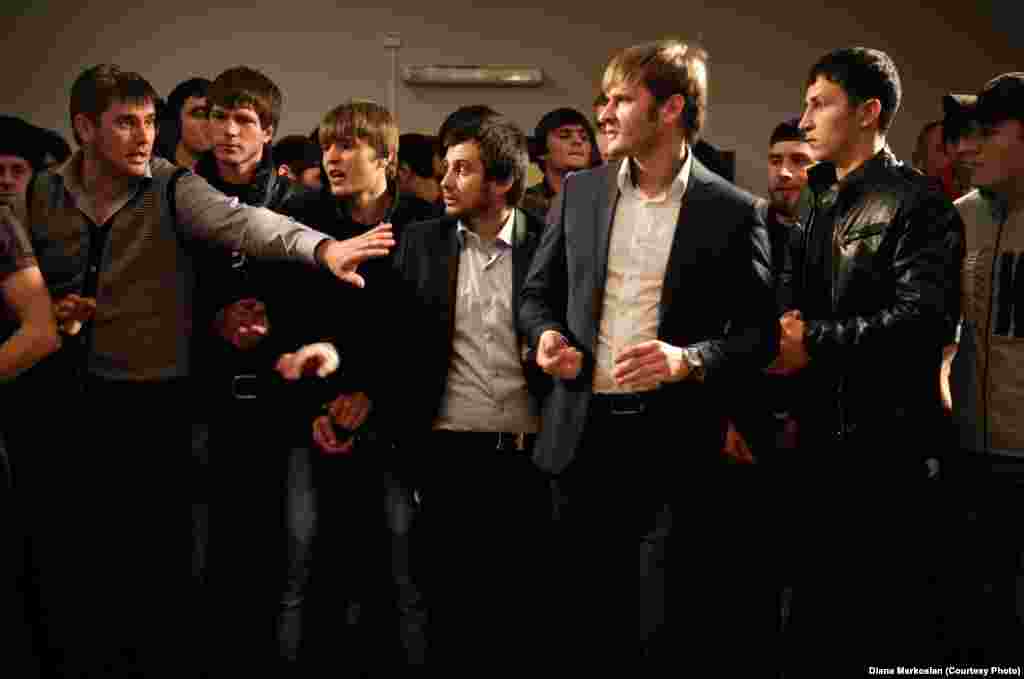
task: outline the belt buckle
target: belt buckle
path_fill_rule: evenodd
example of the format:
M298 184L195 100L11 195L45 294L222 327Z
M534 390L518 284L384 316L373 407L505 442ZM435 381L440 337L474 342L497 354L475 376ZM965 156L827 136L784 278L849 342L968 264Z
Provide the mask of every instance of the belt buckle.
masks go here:
M641 414L646 410L646 406L638 396L631 394L627 394L622 396L623 401L632 401L631 405L625 405L618 406L613 403L610 409L610 415L637 415Z
M256 388L257 386L257 374L240 374L233 376L231 389L233 397L238 400L253 400L257 398ZM251 385L249 390L240 389L240 386L247 384Z

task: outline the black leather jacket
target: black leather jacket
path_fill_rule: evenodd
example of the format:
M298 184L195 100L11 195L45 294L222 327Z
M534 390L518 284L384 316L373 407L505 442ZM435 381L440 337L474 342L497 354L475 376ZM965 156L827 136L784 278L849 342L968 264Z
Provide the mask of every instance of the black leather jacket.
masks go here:
M963 250L963 223L950 201L924 176L899 161L885 148L839 182L833 166L823 163L809 169L812 198L802 222L807 225L797 263L795 302L807 324L806 345L812 362L802 376L801 428L806 440L866 442L865 456L890 454L889 445L871 446L881 440L899 448L902 435L908 443L935 426L941 413L937 380L943 345L949 342L960 312L960 263ZM905 462L920 460L909 450Z

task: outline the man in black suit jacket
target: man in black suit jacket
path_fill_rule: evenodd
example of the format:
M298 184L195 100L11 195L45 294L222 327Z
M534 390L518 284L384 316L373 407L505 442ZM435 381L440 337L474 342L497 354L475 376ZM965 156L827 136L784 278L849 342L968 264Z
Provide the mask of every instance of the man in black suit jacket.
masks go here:
M394 318L386 341L391 350L380 354L387 362L376 370L382 378L374 397L373 414L397 441L398 467L421 499L414 524L411 560L429 612L427 664L445 669L470 667L497 661L530 667L542 646L523 643L527 630L536 630L539 590L534 577L551 508L547 477L531 463L530 453L540 423L538 397L547 379L524 352L525 340L517 331L518 297L543 225L516 205L522 196L528 161L525 135L510 122L497 118L454 129L445 137L444 217L407 226L395 254ZM344 400L332 409L333 424L349 429L355 423ZM328 436L326 415L317 426Z
M735 641L738 606L750 594L741 561L747 554L746 498L737 496L732 477L743 468L726 465L721 454L725 429L723 402L734 376L766 366L771 361L776 336L766 234L752 197L709 171L690 151L703 123L706 98L706 54L701 50L673 40L632 47L615 56L605 71L603 88L608 100L599 117L609 141L609 154L624 160L569 176L551 214L521 296L520 327L536 349L537 365L557 379L543 410L544 425L533 454L538 465L558 475L561 521L568 548L558 561L568 565L561 578L571 591L568 623L612 659L636 663L652 658L664 638L665 550L670 529L684 539L671 572L697 579L672 585L694 636L673 638L673 657L680 657L678 643L693 642L685 656L712 648L721 640ZM771 616L771 602L758 613Z

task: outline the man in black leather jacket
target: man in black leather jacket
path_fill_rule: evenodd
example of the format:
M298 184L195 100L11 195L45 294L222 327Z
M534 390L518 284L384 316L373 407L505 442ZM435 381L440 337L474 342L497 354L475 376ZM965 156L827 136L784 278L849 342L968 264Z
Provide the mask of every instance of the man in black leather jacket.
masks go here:
M929 518L917 500L925 474L924 460L933 451L942 419L937 377L943 345L949 342L959 313L959 267L964 227L954 207L935 184L897 160L886 144L886 134L900 103L901 87L897 69L885 52L860 47L835 50L813 65L806 83L806 108L800 123L817 162L808 172L812 193L802 251L798 258L793 310L781 316L780 353L773 370L786 374L800 373L799 422L802 496L807 522L803 542L807 547L794 591L793 618L802 652L806 674L820 677L824 658L835 677L849 671L861 676L868 666L935 658L922 561L919 524ZM828 520L827 531L821 532L819 519Z

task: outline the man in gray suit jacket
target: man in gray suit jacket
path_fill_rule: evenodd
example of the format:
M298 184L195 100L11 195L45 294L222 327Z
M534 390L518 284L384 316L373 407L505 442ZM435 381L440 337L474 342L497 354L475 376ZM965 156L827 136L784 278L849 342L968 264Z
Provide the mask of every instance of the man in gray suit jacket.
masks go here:
M773 357L777 327L770 284L768 239L753 197L710 172L691 152L705 119L707 82L705 52L675 40L630 47L613 58L604 73L603 90L608 99L598 118L608 137L608 153L620 161L568 176L552 211L521 296L520 328L537 352L537 365L556 379L543 410L543 424L534 452L537 463L557 476L566 553L548 561L566 567L555 576L570 584L566 625L580 629L589 646L633 664L654 658L665 635L665 550L673 522L687 549L670 571L696 579L687 584L685 613L694 652L712 649L718 640L732 639L738 606L753 609L745 559L752 532L735 476L749 477L745 468L727 465L721 453L725 434L724 400L734 376L765 367ZM770 602L759 613L770 618ZM679 636L671 652L679 658Z

